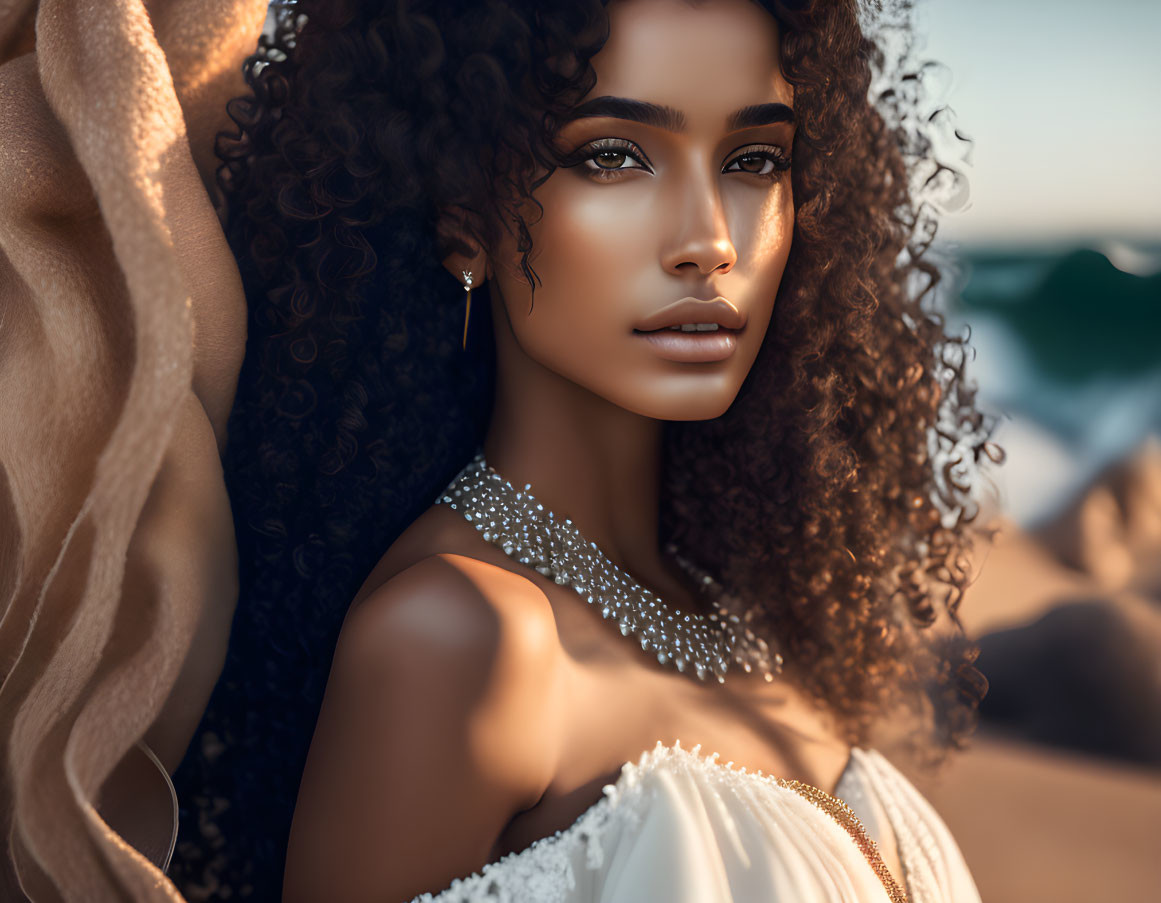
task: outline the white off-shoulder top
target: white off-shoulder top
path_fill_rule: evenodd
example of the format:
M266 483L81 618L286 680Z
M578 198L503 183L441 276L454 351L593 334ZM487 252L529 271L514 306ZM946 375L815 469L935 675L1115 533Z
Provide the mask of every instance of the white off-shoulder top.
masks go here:
M699 744L690 750L660 743L634 763L626 762L616 783L604 786L603 796L569 827L489 864L439 893L416 896L411 903L726 903L881 903L892 899L891 878L866 839L893 832L904 873L896 888L912 903L980 903L980 897L960 851L943 821L912 784L877 751L855 748L836 788L838 800L813 788L718 762L718 753L701 757Z

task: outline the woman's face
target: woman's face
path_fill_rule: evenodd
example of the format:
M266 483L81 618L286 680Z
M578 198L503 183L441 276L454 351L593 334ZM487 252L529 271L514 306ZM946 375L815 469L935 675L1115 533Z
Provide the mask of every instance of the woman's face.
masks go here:
M792 90L780 73L777 22L751 0L710 0L694 6L683 0L615 0L609 6L611 37L593 62L598 82L559 134L559 147L573 157L535 192L544 216L526 212L534 247L529 261L541 280L533 305L513 238L507 237L492 260L493 311L500 329L509 328L521 352L549 370L623 408L660 420L690 420L717 417L730 406L756 357L768 325L790 247L794 217L788 167L793 137ZM684 298L702 304L676 316L683 323L722 321L737 331L641 333L649 320Z

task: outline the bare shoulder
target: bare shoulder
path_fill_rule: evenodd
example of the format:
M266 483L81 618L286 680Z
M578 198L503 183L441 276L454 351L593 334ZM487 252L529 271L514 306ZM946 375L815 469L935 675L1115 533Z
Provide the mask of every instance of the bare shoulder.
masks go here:
M461 555L440 552L415 562L366 594L349 612L337 645L328 686L300 788L288 850L284 900L407 899L426 891L436 891L482 867L509 819L538 800L553 776L563 732L557 722L563 662L550 605L534 584L496 566Z
M553 613L547 598L532 582L495 565L462 554L440 553L421 558L374 590L348 612L335 654L338 667L364 672L401 687L422 684L426 691L415 697L422 707L423 699L437 693L457 711L474 719L476 754L497 780L512 784L531 805L551 779L559 730L554 730L563 658ZM408 716L420 720L433 713L426 707Z
M531 581L486 561L458 553L442 552L425 556L382 583L351 608L343 627L343 636L354 636L356 630L406 631L437 646L465 646L480 652L499 653L502 640L508 651L535 654L535 658L546 658L557 648L554 616L547 598Z

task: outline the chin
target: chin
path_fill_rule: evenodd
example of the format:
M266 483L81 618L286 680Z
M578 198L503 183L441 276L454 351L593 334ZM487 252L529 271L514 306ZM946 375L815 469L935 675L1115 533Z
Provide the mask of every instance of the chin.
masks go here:
M634 400L636 403L621 403L623 408L653 419L671 421L696 421L713 419L721 416L730 408L737 394L737 389L729 393L717 392L686 393L670 392L663 400L655 395Z

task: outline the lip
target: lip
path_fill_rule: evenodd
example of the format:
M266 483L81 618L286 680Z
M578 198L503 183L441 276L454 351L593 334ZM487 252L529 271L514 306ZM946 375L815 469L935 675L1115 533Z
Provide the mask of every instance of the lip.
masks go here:
M685 297L663 308L636 325L634 331L647 332L690 323L716 323L719 327L737 332L744 328L746 321L746 315L735 307L725 298L719 295L709 300L703 300L692 297Z
M654 352L663 359L681 362L709 362L723 360L731 356L736 350L738 339L738 331L720 328L715 332L682 332L665 329L654 332L636 332L635 334L650 344Z

